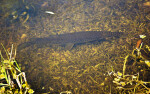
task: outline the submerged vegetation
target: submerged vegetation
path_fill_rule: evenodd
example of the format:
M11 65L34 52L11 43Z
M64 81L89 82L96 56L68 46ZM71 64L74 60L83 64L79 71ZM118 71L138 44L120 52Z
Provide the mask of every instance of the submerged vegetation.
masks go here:
M16 1L10 0L2 0L1 3L1 8L0 6L1 11L1 15L2 13L1 18L6 20L4 21L8 24L14 23L18 22L23 24L28 21L30 16L36 15L34 8L34 6L30 3L26 3L26 1L24 0L14 0Z
M11 66L14 75L18 75L20 77L24 80L22 71L26 72L27 80L31 85L36 94L40 93L39 94L47 92L57 94L61 93L86 94L106 94L110 93L114 94L119 93L148 93L150 88L149 79L150 71L149 67L150 49L150 38L149 40L150 32L150 12L149 7L146 2L148 0L36 0L16 0L13 3L12 0L0 0L0 21L0 42L3 43L6 49L10 49L10 44L15 43L13 44L18 45L24 43L28 41L32 38L39 38L48 37L52 35L57 35L61 34L85 31L100 31L122 32L126 34L126 36L123 36L117 39L113 37L110 41L96 42L94 44L90 43L86 43L83 45L77 45L70 50L64 50L63 46L55 45L50 46L52 47L43 46L42 48L38 48L36 44L31 47L27 47L21 51L17 51L16 61L21 64L21 71L19 66ZM138 35L145 34L147 37L143 39L139 39ZM50 15L44 11L51 11L55 13L54 15ZM29 91L26 88L28 84L24 88L22 92ZM28 7L32 10L35 14L28 11ZM10 86L5 90L11 91ZM8 84L9 80L3 81ZM10 58L7 59L6 65ZM16 10L19 6L20 10ZM14 14L14 18L12 17L12 13ZM1 62L5 63L4 62L3 58ZM5 69L11 71L9 68ZM25 84L20 82L23 86ZM143 44L140 44L142 40ZM18 63L12 63L16 65ZM20 1L23 3L18 3ZM15 88L14 91L17 92ZM17 19L15 20L15 16ZM1 90L5 88L3 87ZM14 84L18 85L17 83Z
M116 85L113 86L117 87L115 89L117 93L124 93L122 94L131 93L131 94L138 93L144 93L149 94L150 92L150 81L148 80L146 80L150 78L148 76L145 80L146 76L145 78L146 75L147 77L150 73L146 71L150 70L149 69L150 65L150 60L149 62L150 58L149 58L150 56L150 50L148 45L144 45L145 46L143 47L141 46L144 46L141 44L140 43L140 48L134 49L132 53L133 54L129 54L125 57L122 73L120 72L115 73L115 71L108 72L108 74L110 77L111 81ZM148 58L144 58L143 55L145 54ZM143 49L145 49L145 53L142 52ZM135 52L136 50L136 54ZM149 54L147 54L148 52Z
M33 94L34 92L29 86L26 79L25 72L22 72L21 69L18 64L16 60L15 61L16 53L17 52L13 51L13 44L12 47L10 50L10 52L9 52L3 47L6 54L7 59L4 58L1 51L0 52L0 60L1 58L0 65L0 71L1 69L0 74L0 93L3 94L13 94L11 93L16 94Z

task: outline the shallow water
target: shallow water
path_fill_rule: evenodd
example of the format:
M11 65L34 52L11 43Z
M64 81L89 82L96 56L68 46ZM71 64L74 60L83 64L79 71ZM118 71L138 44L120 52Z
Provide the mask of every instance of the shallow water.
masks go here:
M149 7L143 5L144 0L56 0L19 0L15 0L15 2L11 0L0 0L0 42L3 43L6 49L10 48L11 44L15 44L16 47L21 44L32 41L32 39L63 35L76 32L99 31L122 32L127 35L119 38L115 38L113 37L109 38L105 37L107 41L92 43L87 42L82 45L77 45L70 50L65 50L63 45L55 45L38 47L38 45L34 44L32 46L26 47L22 50L17 52L17 56L16 60L22 65L22 71L25 71L27 75L27 79L29 83L36 93L47 92L54 92L54 94L58 94L63 91L70 91L74 94L96 94L109 93L111 88L112 92L116 92L115 90L115 86L111 86L109 82L105 81L106 75L108 71L112 71L112 65L114 70L118 71L122 71L123 64L124 58L127 54L131 53L135 47L137 39L139 34L149 34L150 22L150 14ZM54 14L45 13L45 11L53 12ZM106 82L105 86L101 86L102 82Z

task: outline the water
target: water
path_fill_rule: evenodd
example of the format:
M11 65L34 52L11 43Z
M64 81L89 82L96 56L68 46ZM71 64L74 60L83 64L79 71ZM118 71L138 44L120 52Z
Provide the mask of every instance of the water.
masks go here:
M150 20L149 7L143 5L144 0L56 0L17 0L13 1L11 0L0 0L0 42L8 49L12 43L17 47L19 45L29 41L33 38L43 38L52 36L56 36L62 34L85 31L83 32L92 31L100 31L122 32L127 35L120 38L105 38L109 41L98 42L93 44L88 42L82 45L76 45L73 49L69 50L64 50L64 46L56 45L38 47L37 45L33 45L25 48L22 50L17 52L17 56L16 60L22 65L22 71L26 71L28 82L35 91L36 93L47 92L54 92L54 94L58 94L63 91L70 91L74 94L95 94L110 93L110 87L113 93L118 91L115 91L115 86L111 85L108 80L106 80L108 71L112 71L112 66L114 71L122 71L123 64L124 58L127 54L131 53L135 47L137 39L139 34L149 34ZM46 13L44 11L49 11L54 12L54 15ZM100 85L105 81L105 85Z

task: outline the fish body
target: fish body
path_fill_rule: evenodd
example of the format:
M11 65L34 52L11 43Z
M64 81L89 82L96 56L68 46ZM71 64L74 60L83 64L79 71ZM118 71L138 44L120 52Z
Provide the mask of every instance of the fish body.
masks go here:
M41 46L49 44L51 45L56 44L60 45L73 44L78 44L91 42L98 41L111 37L116 37L116 38L121 36L124 33L122 32L114 32L102 31L104 32L100 31L88 31L86 32L81 32L69 33L57 35L55 35L43 38L34 38L29 41L19 45L18 48L20 50L35 44L37 45L41 45Z

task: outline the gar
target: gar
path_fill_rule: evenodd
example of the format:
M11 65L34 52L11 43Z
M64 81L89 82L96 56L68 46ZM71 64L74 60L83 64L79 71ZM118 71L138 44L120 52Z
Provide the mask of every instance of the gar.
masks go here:
M119 38L122 34L123 36L123 32L118 32L102 31L86 31L88 32L83 31L81 32L69 33L57 35L53 35L48 37L40 38L33 38L31 39L27 42L20 44L17 49L20 50L33 45L37 45L39 47L44 47L45 45L49 45L48 46L57 44L58 45L64 45L68 46L69 47L66 47L71 49L75 44L79 45L80 44L88 43L89 42L91 43L95 41L103 41L107 38L113 38L111 37Z

